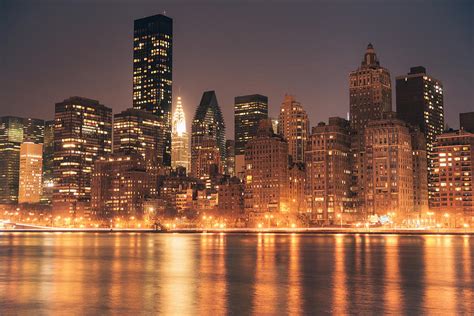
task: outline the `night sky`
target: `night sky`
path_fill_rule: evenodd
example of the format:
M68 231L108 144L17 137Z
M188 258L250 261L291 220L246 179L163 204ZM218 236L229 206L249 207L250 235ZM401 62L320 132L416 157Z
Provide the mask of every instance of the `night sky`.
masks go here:
M271 116L276 116L284 93L294 94L308 112L312 126L332 116L346 116L349 110L348 73L359 66L368 43L372 41L382 66L390 70L395 91L395 76L406 74L411 66L423 65L431 75L443 82L445 94L445 112L448 125L458 128L458 112L474 111L474 1L403 1L399 2L357 1L249 1L242 3L227 1L198 2L194 1L31 1L0 0L0 94L0 114L53 119L54 103L74 95L97 99L117 112L132 106L132 39L134 19L165 12L174 19L174 52L173 95L182 95L188 126L204 90L216 90L219 103L224 113L228 137L233 138L233 97L239 95L258 93L269 96ZM392 106L395 111L395 95Z

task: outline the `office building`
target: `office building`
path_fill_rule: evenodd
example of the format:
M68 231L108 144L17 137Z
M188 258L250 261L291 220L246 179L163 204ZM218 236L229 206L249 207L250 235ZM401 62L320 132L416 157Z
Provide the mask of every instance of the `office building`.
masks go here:
M185 115L182 105L181 97L178 97L177 100L176 108L173 114L172 125L172 147L171 151L172 165L171 163L172 168L182 167L186 168L187 172L190 172L190 168L189 163L190 163L189 150L189 141L188 134L186 130L186 126Z
M225 174L229 175L229 176L233 177L236 175L235 170L236 166L235 165L235 141L233 140L228 139L227 141L226 139L226 155L225 170Z
M30 142L23 142L20 147L19 177L19 188L18 203L27 203L32 204L39 203L41 199L43 182L42 183L43 165L43 144L37 144Z
M55 215L65 217L90 216L91 182L95 161L110 154L112 150L112 110L95 100L79 97L71 97L55 104L54 151L54 172L53 211Z
M248 141L256 136L260 120L268 118L268 97L261 95L255 94L253 95L248 95L235 97L234 102L234 118L235 128L234 132L235 138L235 155L243 155L245 151L245 147Z
M164 137L160 138L161 143L158 147L163 150L163 154L159 156L163 158L164 165L171 166L171 128L172 92L172 64L173 42L173 26L172 19L166 16L160 14L135 20L134 25L133 60L133 107L139 109L145 110L158 116Z
M225 126L222 113L217 101L216 95L214 91L206 91L203 95L192 122L191 147L191 173L194 177L198 177L198 162L199 149L206 146L210 143L214 142L214 146L218 149L220 157L219 158L219 162L221 163L225 162L225 153L226 149L225 144Z
M92 216L100 220L108 222L111 219L130 220L143 218L144 213L143 206L145 200L154 197L152 193L154 186L153 177L147 172L144 159L140 153L115 153L107 157L96 160L92 178Z
M18 202L19 174L20 152L20 147L23 142L32 142L36 144L44 143L44 121L37 119L14 117L10 116L0 117L0 204L13 204Z
M163 160L163 154L162 143L163 131L158 117L151 113L137 109L128 109L114 115L113 130L113 149L114 153L119 151L124 153L137 152L141 154L145 161L146 167L148 171L157 174L159 168L162 164Z

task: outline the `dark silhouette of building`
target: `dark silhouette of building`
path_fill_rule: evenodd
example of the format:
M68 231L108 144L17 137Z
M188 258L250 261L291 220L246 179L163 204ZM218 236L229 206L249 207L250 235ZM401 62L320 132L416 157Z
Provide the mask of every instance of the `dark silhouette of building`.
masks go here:
M465 113L460 113L460 128L468 132L473 133L474 133L474 112L467 112Z
M396 77L396 99L397 117L410 124L419 128L426 138L427 148L428 152L430 152L437 135L441 134L444 129L443 85L440 81L432 77L427 75L425 67L419 66L410 68L410 72L406 75Z
M172 19L166 16L160 14L140 19L134 21L133 69L133 107L148 111L158 116L163 132L162 143L160 146L163 150L163 163L167 166L171 166L171 122L172 100L172 68L173 26Z
M217 101L216 95L214 91L206 91L203 95L200 103L196 110L196 112L192 123L191 146L191 173L194 177L198 177L198 163L200 148L207 147L210 142L214 142L214 146L218 149L220 157L219 163L223 163L225 159L226 146L225 141L225 125L222 113Z

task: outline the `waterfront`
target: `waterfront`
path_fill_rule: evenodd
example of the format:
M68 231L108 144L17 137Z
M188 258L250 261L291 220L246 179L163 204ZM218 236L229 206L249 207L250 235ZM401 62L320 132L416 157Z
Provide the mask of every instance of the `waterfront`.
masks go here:
M474 240L474 236L403 235L367 235L243 234L68 233L1 233L0 238L0 308L3 314L117 314L169 314L178 315L201 314L248 314L371 313L418 314L422 313L451 314L468 314L474 309Z

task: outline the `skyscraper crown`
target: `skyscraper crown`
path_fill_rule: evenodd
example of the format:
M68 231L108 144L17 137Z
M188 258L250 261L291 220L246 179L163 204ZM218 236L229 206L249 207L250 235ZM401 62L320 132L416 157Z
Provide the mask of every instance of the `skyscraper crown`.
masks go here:
M366 52L364 56L364 59L361 64L364 69L366 67L371 68L376 68L380 66L378 59L372 44L370 42L367 47Z

